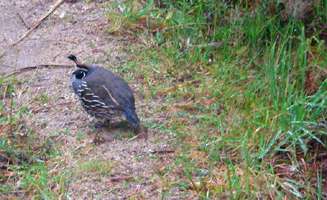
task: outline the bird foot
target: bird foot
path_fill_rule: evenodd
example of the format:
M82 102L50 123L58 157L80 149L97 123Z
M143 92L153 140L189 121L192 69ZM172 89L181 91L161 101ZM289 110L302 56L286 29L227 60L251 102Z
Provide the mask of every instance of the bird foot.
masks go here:
M93 142L95 145L99 145L105 142L105 139L101 136L99 135L101 134L96 134L93 140Z

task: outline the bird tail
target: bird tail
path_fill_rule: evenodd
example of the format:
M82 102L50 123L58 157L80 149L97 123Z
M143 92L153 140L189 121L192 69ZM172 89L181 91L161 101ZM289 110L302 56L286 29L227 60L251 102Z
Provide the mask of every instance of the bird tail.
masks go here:
M71 54L67 57L67 58L72 61L76 64L76 67L81 68L83 68L88 69L89 67L87 65L80 63L75 55Z
M140 121L137 115L134 110L129 110L131 109L127 110L124 113L127 120L130 124L136 133L137 132L140 130Z

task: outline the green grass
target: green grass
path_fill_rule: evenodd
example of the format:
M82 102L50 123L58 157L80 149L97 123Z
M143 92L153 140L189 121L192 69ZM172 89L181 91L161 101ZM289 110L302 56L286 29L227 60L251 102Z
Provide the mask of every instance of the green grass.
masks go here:
M320 36L321 31L319 27L327 23L327 0L316 1L313 7L314 17L309 24L289 16L285 17L285 10L280 10L279 1L263 1L258 4L253 1L229 1L151 0L145 1L127 0L120 3L107 3L107 16L110 22L109 33L133 38L138 43L127 49L131 59L115 70L130 82L137 82L140 87L138 91L144 98L142 113L145 127L173 136L173 144L176 148L174 162L161 168L157 172L162 199L169 198L176 190L186 195L190 193L195 194L201 199L293 199L297 198L312 199L324 199L325 178L320 164L324 162L319 156L326 150L327 83L326 79L327 53L326 45ZM110 161L95 159L79 163L73 171L54 168L61 163L60 154L53 139L56 135L72 136L71 130L67 129L44 138L38 135L33 129L26 126L24 119L32 114L27 107L19 107L13 99L18 80L7 80L0 78L0 164L5 163L5 167L0 169L0 198L20 194L36 199L58 199L65 196L69 179L74 175L80 176L95 175L100 177L110 174L115 164ZM33 99L42 104L47 104L50 100L46 94L40 94ZM75 138L81 142L85 139L86 133L78 132ZM307 92L311 84L315 86L313 92ZM313 76L312 80L307 76Z
M36 96L34 99L39 102L43 104L45 104L49 102L49 97L46 93L42 93L42 94Z
M78 166L77 173L80 174L89 174L106 175L110 175L113 165L112 161L104 160L94 160L96 159L88 161L87 161L79 163Z
M278 10L277 2L255 4L250 1L227 3L220 1L169 1L149 1L143 3L139 1L126 1L109 6L108 18L115 26L109 27L109 32L136 37L144 44L139 49L130 48L131 60L119 69L122 74L130 72L126 77L141 80L143 86L140 90L146 102L161 101L156 107L149 107L145 126L176 135L176 146L181 153L176 157L175 168L182 168L179 187L194 191L203 199L225 197L233 199L273 198L281 199L287 196L291 198L322 198L320 173L304 167L309 166L316 160L316 156L326 149L326 130L323 123L327 115L326 70L327 59L325 43L319 37L320 31L318 27L326 21L327 1L317 1L313 7L316 17L308 24L289 16L285 21L282 10ZM155 116L162 112L168 113L167 118L164 122L156 123ZM203 169L208 170L208 174L200 178L195 173ZM308 84L316 84L315 92L308 94ZM308 73L313 73L315 83L308 82ZM280 166L284 166L287 174L281 175L282 170ZM174 174L174 170L167 170L167 174ZM300 175L292 174L293 168Z
M0 86L3 96L1 96L0 117L0 127L1 131L0 136L0 163L2 167L0 170L0 180L1 184L0 189L0 197L9 197L14 196L17 194L29 195L33 196L33 199L56 199L65 193L66 179L66 174L59 172L56 170L49 171L50 160L57 157L60 154L51 138L45 138L41 137L25 124L24 119L25 118L32 114L27 107L21 107L17 106L14 100L15 88L16 82L13 80L8 80L1 79Z

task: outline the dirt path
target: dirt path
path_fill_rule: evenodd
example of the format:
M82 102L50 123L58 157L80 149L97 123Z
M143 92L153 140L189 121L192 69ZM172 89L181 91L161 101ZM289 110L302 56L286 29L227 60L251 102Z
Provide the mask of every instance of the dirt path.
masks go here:
M51 137L62 154L49 162L49 167L55 175L68 171L71 176L68 182L67 196L72 199L122 199L133 197L140 199L159 199L163 188L162 183L156 172L163 166L170 162L172 154L159 155L151 153L152 150L168 149L169 139L167 135L149 130L149 138L146 142L142 139L131 140L127 130L106 131L102 133L110 139L103 144L96 146L92 144L94 130L88 127L91 123L86 113L82 111L80 106L69 87L69 77L73 69L44 69L21 74L18 79L24 81L18 91L16 100L19 105L26 106L32 113L26 120L26 125L41 137ZM7 46L18 39L28 28L34 22L50 8L54 1L47 0L19 1L0 1L0 8L0 42L1 51L6 50L6 54L0 59L0 72L6 72L18 68L35 65L52 63L63 64L71 64L65 57L70 53L74 53L87 62L101 63L113 68L125 60L128 56L124 53L124 49L129 43L121 38L111 36L105 32L108 23L104 16L104 5L98 2L87 3L80 1L73 3L65 3L46 20L27 38L16 47L8 49ZM144 115L145 103L137 97L138 112L142 119L146 120ZM173 190L167 199L182 199L180 192L173 188L168 188ZM140 86L132 81L131 85L136 92ZM94 165L102 168L94 171Z

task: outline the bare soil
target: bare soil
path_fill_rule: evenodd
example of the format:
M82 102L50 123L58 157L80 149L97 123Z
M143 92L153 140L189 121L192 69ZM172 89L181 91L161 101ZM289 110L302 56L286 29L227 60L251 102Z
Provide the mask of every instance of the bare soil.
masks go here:
M15 101L18 105L28 107L32 114L24 119L27 127L37 133L39 137L51 137L56 142L55 146L60 150L61 155L53 160L48 161L49 167L55 175L67 171L73 172L68 182L67 197L71 199L125 199L129 198L144 199L159 199L165 190L171 190L166 199L183 199L190 198L190 194L184 194L176 188L170 186L165 188L162 179L157 175L161 168L172 162L174 153L160 154L151 153L152 151L170 149L171 137L166 134L148 129L148 140L133 138L127 129L96 130L91 127L92 121L82 109L70 88L70 75L74 69L49 69L35 70L21 74L16 78L24 83L18 88ZM64 3L29 36L15 47L9 46L14 42L53 5L55 1L45 0L19 0L15 1L0 1L0 54L5 53L0 59L0 73L6 73L22 67L44 64L72 64L65 57L72 52L86 62L103 64L109 68L114 69L124 62L128 57L124 50L128 46L133 44L121 37L109 35L106 30L110 25L105 17L105 7L102 2L96 1L89 3L82 1L73 1ZM94 162L104 160L113 164L109 174L99 174L91 172L78 172L80 165L88 161ZM146 110L149 106L140 97L136 95L137 111L143 121L153 117L150 112ZM93 145L94 134L100 130L106 141L99 145ZM138 82L129 82L137 94L140 86Z

